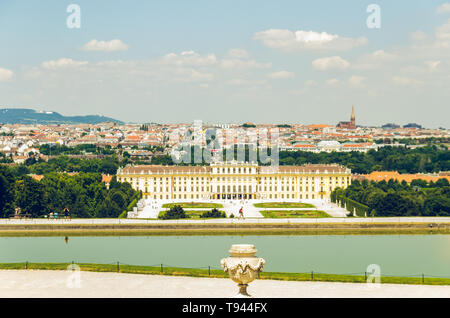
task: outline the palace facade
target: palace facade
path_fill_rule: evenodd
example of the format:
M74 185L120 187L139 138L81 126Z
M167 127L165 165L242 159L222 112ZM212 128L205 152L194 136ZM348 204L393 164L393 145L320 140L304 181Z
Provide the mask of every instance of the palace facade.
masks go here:
M299 166L260 166L250 163L230 162L232 163L214 163L209 166L169 166L151 165L129 166L117 170L117 181L130 183L135 190L141 190L145 199L176 200L192 200L199 199L208 200L273 199L322 199L329 198L331 191L337 187L345 188L351 184L351 170L345 167L333 164L310 164Z

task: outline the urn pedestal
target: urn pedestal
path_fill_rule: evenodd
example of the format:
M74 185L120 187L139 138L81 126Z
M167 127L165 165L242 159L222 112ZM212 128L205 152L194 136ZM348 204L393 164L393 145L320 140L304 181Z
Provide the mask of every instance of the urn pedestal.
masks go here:
M238 284L239 290L238 294L234 297L251 297L247 291L248 284L256 279L258 274L262 269L265 264L265 259L256 257L255 254L257 251L254 245L246 244L237 244L231 246L229 252L231 256L221 260L221 265L226 273L227 272L232 280Z

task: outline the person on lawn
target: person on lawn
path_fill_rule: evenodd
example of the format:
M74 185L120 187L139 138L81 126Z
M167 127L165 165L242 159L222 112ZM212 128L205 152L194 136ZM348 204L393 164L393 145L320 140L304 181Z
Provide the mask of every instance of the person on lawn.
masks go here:
M240 218L244 218L243 211L243 207L241 207L239 211L239 214Z

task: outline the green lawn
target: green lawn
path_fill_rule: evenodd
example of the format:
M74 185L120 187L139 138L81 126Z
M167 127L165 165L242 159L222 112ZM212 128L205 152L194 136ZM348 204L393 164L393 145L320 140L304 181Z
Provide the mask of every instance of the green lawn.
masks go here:
M163 204L162 208L171 208L176 205L178 205L182 207L183 209L190 208L207 208L205 209L214 208L223 208L223 206L222 204L214 203L194 202L183 202L179 203L169 203Z
M195 269L170 267L164 265L140 266L120 264L102 264L76 263L82 271L105 272L113 272L143 274L200 277L229 278L228 274L219 268L214 266ZM259 275L261 279L281 280L290 281L309 281L342 282L366 283L366 279L363 273L359 275L345 275L306 273L263 272ZM381 283L402 284L441 285L450 285L450 278L408 277L381 277ZM71 263L0 263L0 270L7 270L28 269L35 270L66 270Z
M266 202L262 203L255 203L254 206L258 208L314 208L315 206L311 204L298 202Z
M304 211L298 210L261 210L260 213L266 218L325 218L330 217L328 214L323 211L315 210Z
M187 210L183 211L189 216L189 219L214 219L212 218L200 218L201 215L206 212L211 211L209 210ZM166 211L160 211L159 215L157 216L162 216ZM224 212L225 211L219 210L220 212Z

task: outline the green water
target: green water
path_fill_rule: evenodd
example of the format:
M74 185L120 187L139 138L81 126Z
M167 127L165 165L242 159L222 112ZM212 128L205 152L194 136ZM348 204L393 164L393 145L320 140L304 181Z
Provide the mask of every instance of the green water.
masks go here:
M265 271L294 272L315 272L339 274L363 273L369 264L380 264L382 275L411 276L425 274L446 277L450 277L450 235L330 235L290 236L280 235L278 236L148 236L70 237L67 243L63 237L0 237L0 262L72 262L111 263L119 261L123 263L137 265L154 265L162 263L168 266L195 268L211 266L218 267L221 258L228 256L227 252L231 244L254 244L258 250L257 255L266 259Z

